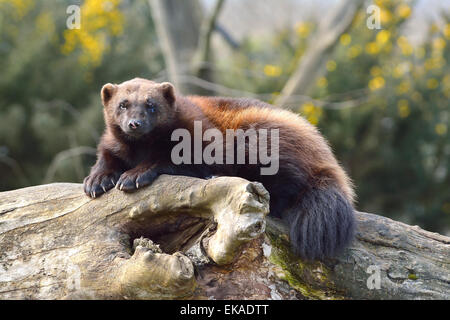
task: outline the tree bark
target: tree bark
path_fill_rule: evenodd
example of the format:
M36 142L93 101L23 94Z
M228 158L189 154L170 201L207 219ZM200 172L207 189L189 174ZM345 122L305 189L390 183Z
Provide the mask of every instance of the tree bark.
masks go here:
M337 258L323 263L302 261L290 252L286 227L278 220L267 218L269 195L261 184L234 177L222 177L206 180L188 177L162 175L151 186L134 193L125 193L114 189L100 198L92 199L84 195L81 184L62 183L38 186L0 193L0 299L204 299L435 299L450 299L450 238L372 214L357 213L358 230L355 242Z

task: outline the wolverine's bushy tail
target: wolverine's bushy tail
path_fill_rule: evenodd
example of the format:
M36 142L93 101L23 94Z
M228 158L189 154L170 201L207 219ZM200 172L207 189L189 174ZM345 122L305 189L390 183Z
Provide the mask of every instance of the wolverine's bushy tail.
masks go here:
M289 215L290 233L290 237L295 253L301 257L308 260L321 260L336 256L352 239L354 235L355 222L354 217L354 209L347 199L334 187L325 190L317 189L311 189L302 194L301 198L296 206Z

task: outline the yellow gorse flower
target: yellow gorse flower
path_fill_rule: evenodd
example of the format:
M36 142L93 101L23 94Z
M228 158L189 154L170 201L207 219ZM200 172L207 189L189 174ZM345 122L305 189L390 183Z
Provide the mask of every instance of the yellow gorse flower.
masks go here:
M404 99L402 99L397 102L398 113L401 118L405 118L409 116L410 112L410 109L408 100Z
M371 42L367 44L366 44L365 48L366 52L372 55L378 54L380 50L380 48L376 42Z
M431 78L427 80L427 88L432 90L437 88L439 86L439 82L438 80L434 78Z
M79 60L82 65L89 66L96 66L100 64L104 53L107 49L106 38L108 34L116 36L122 33L123 29L123 16L118 8L120 4L120 0L86 0L81 8L81 29L68 29L64 31L64 37L65 41L60 50L65 54L69 54L74 51L78 46L81 50Z
M341 35L340 39L340 43L345 46L349 45L351 42L351 36L349 34L345 33L346 34Z
M443 38L439 37L433 40L433 48L437 50L443 50L446 46L446 42Z
M396 66L393 70L392 74L394 78L399 78L403 76L405 74L406 70L403 65L400 65Z
M415 50L415 54L418 58L422 58L425 57L426 51L424 47L420 46L421 47L416 47Z
M401 50L403 55L408 56L412 54L413 52L413 48L411 44L410 44L408 40L405 36L402 36L398 38L397 43Z
M448 39L450 39L450 23L448 23L444 28L444 36Z
M381 45L383 45L388 41L389 41L391 35L390 31L386 30L382 30L377 34L376 38L376 42Z
M385 85L385 80L383 77L379 76L376 77L370 80L368 85L370 90L374 91L383 88Z
M306 102L301 106L300 111L304 114L306 118L311 124L316 125L317 125L322 114L322 108L314 105L314 103L310 102Z
M328 80L324 77L320 77L317 81L317 86L321 88L326 87L328 84Z
M409 17L411 15L412 11L411 7L410 7L406 4L400 4L396 9L396 11L397 15L404 19Z
M447 133L447 125L444 123L439 123L435 125L435 132L439 135L443 135Z
M450 76L448 73L442 80L442 84L444 88L450 88Z
M390 0L376 0L374 1L377 6L382 7L386 5L389 1Z
M439 28L437 24L435 23L432 24L430 29L432 33L437 33L439 30Z
M445 66L445 59L440 56L436 57L432 57L426 60L424 64L426 70L437 69L439 69Z
M13 13L13 18L17 19L18 20L22 19L30 10L34 8L34 1L32 0L7 0L9 1L4 0L0 0L0 5L4 5L7 4L11 5L14 10Z
M39 34L48 34L50 35L54 33L55 29L55 25L53 21L52 16L50 12L42 12L36 19L36 28Z
M263 70L266 75L270 77L278 77L282 74L282 70L281 67L269 64L264 66L264 70Z
M361 46L359 45L354 45L350 47L347 53L350 59L351 57L351 59L355 58L361 54L362 50Z
M336 69L337 65L335 61L333 60L329 60L328 62L327 60L326 67L329 72L335 71L334 70Z
M392 20L392 16L391 12L384 8L381 8L380 13L380 19L382 24L386 24L390 22Z
M309 35L310 31L310 26L309 24L304 22L297 23L295 30L300 37L305 38Z

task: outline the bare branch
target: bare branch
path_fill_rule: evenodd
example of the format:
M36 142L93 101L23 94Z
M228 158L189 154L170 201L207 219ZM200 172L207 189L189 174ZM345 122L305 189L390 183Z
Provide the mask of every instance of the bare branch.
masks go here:
M316 106L328 109L335 109L333 110L353 108L359 106L369 98L366 94L368 89L360 89L355 91L332 95L323 99L315 99L306 95L292 95L287 98L284 108L287 109L293 109L300 104L307 102L313 102ZM250 97L268 101L274 97L272 93L256 93L232 88L205 80L191 75L179 75L179 79L181 83L188 83L192 86L196 86L211 92L217 93L222 95L238 97ZM347 96L347 100L337 101L327 101L327 99L336 98L334 97Z
M216 25L215 29L222 37L229 46L234 50L238 49L240 46L240 45L237 40L235 40L231 34L227 31L225 27L220 25L216 23Z
M348 30L359 8L364 2L364 0L343 0L334 10L330 11L328 15L324 17L314 38L314 42L312 42L302 58L297 69L287 82L280 95L275 102L276 106L284 107L289 97L294 94L306 94L310 86L322 71L328 55L333 49L337 43L340 36Z
M216 22L222 7L223 7L224 0L217 0L211 14L202 24L200 32L198 47L193 59L193 74L201 78L209 79L208 72L208 68L205 68L202 62L206 62L210 61L211 49L211 40L214 29L215 31Z
M11 168L16 177L20 179L22 185L28 185L30 184L28 179L18 162L14 159L5 155L0 155L0 162L5 164Z
M48 169L44 178L43 183L47 183L52 181L57 170L59 166L62 162L66 160L74 157L78 157L82 155L96 155L96 149L91 147L83 146L76 147L66 150L60 152L55 156Z

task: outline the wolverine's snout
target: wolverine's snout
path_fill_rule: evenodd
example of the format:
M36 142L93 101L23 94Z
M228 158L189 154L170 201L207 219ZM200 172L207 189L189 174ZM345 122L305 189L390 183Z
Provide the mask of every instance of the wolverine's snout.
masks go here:
M135 130L142 126L142 121L140 120L133 119L129 121L128 126L130 129Z

